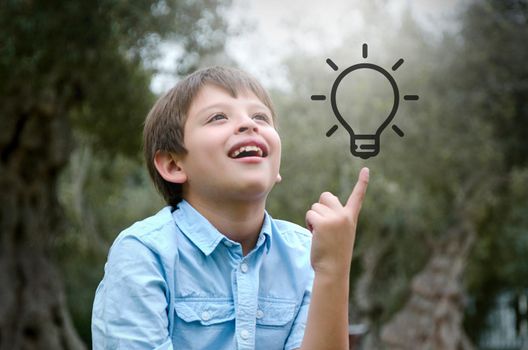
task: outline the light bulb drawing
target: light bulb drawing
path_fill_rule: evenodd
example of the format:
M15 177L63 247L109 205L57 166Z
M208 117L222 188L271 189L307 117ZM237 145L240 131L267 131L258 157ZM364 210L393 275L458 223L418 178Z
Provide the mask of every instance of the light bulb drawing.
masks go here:
M357 63L343 70L334 81L331 90L330 99L332 109L339 123L343 126L350 136L350 150L353 156L359 157L365 159L378 155L380 148L380 137L385 128L392 122L397 112L400 101L400 93L396 81L388 71L378 65L371 63ZM359 133L355 132L347 120L354 116L347 115L345 119L338 107L337 100L337 94L340 84L345 78L349 78L351 73L363 69L372 70L381 74L389 83L392 89L393 95L393 102L391 110L374 132L370 133ZM417 101L420 97L417 95L403 95L404 101ZM393 124L391 128L398 136L403 137L404 133L397 125ZM310 100L317 101L326 101L326 95L312 95ZM338 129L338 125L334 124L327 132L325 136L330 137ZM392 71L396 71L404 62L402 57L391 67ZM329 58L325 62L335 71L339 71L338 66ZM362 47L362 55L365 60L368 56L368 47L366 43Z

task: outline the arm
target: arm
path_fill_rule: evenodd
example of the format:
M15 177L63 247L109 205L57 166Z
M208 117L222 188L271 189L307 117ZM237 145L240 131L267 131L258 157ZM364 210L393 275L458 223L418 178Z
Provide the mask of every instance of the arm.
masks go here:
M349 274L355 238L356 227L359 214L368 183L369 175L368 168L363 168L360 173L359 179L352 193L344 206L340 203L338 198L327 192L322 194L318 203L315 203L306 215L307 226L313 233L311 256L311 263L315 273L307 324L301 350L339 350L348 350L348 314Z
M92 319L92 341L94 350L105 349L145 349L169 350L173 349L168 330L167 303L167 287L159 259L151 250L135 237L131 236L126 236L117 241L111 249L105 269L105 276L98 288L95 296Z

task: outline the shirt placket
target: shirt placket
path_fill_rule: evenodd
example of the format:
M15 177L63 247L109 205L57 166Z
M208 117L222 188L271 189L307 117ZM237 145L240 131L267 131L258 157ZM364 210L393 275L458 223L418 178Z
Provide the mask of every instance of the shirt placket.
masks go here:
M236 316L236 323L237 349L242 350L251 350L255 348L256 314L257 310L258 276L258 270L250 265L247 257L240 262L236 274L237 301Z

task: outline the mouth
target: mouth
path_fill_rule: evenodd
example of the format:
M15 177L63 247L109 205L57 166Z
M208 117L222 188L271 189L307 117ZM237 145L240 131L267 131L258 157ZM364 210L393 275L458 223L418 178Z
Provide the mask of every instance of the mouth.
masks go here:
M252 157L264 158L268 156L268 151L265 145L255 142L250 142L246 143L237 145L230 150L228 154L230 158L237 159Z

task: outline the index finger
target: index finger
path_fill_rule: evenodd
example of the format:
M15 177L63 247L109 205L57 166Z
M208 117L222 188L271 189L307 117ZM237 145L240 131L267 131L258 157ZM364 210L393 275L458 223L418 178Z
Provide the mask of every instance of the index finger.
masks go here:
M369 180L369 169L365 167L361 169L359 174L358 181L355 186L352 192L347 201L346 206L347 208L351 209L355 220L357 220L362 204L365 195Z

